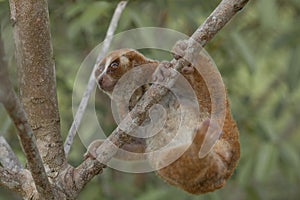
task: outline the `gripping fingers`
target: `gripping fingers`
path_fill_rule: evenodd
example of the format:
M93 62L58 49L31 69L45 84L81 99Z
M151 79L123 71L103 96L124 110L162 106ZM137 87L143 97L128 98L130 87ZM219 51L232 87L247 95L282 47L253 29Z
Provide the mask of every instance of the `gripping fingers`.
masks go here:
M167 77L171 76L171 73L170 69L172 66L172 64L170 62L166 61L162 61L158 66L156 70L153 75L153 81L156 82L163 82Z
M178 40L172 49L172 53L173 57L177 60L183 57L184 57L185 53L186 48L187 50L188 45L187 40L179 40L179 42Z

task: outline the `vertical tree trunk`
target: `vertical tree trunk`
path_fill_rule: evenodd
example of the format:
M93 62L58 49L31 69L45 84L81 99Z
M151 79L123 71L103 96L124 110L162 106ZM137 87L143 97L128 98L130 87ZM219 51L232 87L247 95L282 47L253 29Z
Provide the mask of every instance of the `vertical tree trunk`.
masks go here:
M43 0L21 0L23 1L10 0L11 17L14 22L14 36L16 48L16 56L18 67L18 76L20 96L23 105L37 141L37 145L44 163L46 171L49 177L55 177L60 168L66 163L62 140L60 132L60 121L57 101L54 63L49 24L49 18L47 1Z

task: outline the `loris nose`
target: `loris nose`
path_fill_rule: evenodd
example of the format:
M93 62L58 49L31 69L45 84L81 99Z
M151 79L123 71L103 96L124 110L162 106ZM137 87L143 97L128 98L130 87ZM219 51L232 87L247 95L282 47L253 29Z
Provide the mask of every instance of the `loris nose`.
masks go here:
M103 76L97 78L98 83L99 84L97 85L101 87L103 84L103 80L104 80Z
M112 91L116 83L116 81L107 75L105 74L101 76L98 79L98 87L103 90L106 91Z

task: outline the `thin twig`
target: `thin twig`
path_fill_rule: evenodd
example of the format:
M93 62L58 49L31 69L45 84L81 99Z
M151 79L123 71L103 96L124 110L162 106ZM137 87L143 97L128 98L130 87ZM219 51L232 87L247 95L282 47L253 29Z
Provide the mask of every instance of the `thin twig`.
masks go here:
M92 177L97 174L88 174L84 173L84 168L88 168L87 173L96 173L102 170L96 168L99 167L104 167L106 163L110 160L117 151L117 149L127 142L130 138L126 133L142 123L145 117L144 113L146 113L154 104L159 102L162 97L167 94L168 90L164 87L160 85L152 85L147 91L143 97L131 111L125 119L125 120L121 122L123 130L118 126L112 133L97 150L98 155L96 161L90 158L86 159L77 169L82 172L78 177ZM204 47L224 25L239 11L245 6L248 0L223 0L212 13L207 19L197 30L192 36L189 40L190 49L196 40L199 43ZM173 67L179 71L183 66L187 64L184 59L179 59L178 61L174 60L170 61L177 64ZM168 83L173 81L174 77L167 80L167 85L169 85ZM101 165L96 163L105 163ZM94 168L92 171L91 168Z
M94 72L97 67L97 65L103 57L104 57L108 50L114 33L121 15L121 14L125 7L127 3L126 1L121 1L117 6L114 13L104 40L101 52L98 54L96 62L93 68L93 70L91 74L86 88L83 95L82 99L80 103L73 122L70 129L64 144L64 149L66 156L67 156L69 152L78 128L79 127L84 113L91 93L93 90L96 84L94 77Z
M7 142L3 136L0 136L0 162L4 168L8 169L12 171L17 172L23 169L22 165L19 160L14 153L10 146Z

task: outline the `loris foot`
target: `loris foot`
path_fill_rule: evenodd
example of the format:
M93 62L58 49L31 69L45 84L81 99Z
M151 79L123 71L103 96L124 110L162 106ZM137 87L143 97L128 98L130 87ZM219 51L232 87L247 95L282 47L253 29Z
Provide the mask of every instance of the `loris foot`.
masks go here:
M184 57L185 55L185 50L187 49L188 45L188 44L187 40L181 40L177 41L175 45L173 47L171 51L174 58L177 60Z
M136 143L124 144L122 148L119 149L114 157L114 158L122 160L143 160L145 159L145 155L143 154L145 151L145 144L141 143L137 143L135 140ZM100 147L104 141L105 140L99 139L92 142L87 149L87 151L84 155L84 159L90 158L96 160L99 153L97 150Z
M186 65L182 68L181 72L184 74L192 74L194 71L194 69L191 63L192 63L194 59L193 58L193 54L191 57L190 53L186 53L188 48L188 41L186 40L179 40L174 46L172 49L172 54L175 59L178 60L181 58L184 58L188 63L188 65Z
M155 82L162 82L167 78L171 76L171 70L172 64L170 62L166 61L161 61L158 65L156 70L153 75L152 80Z

